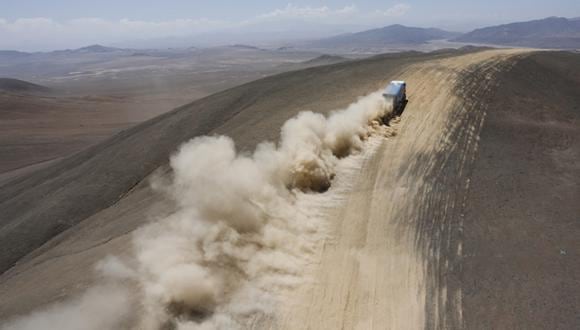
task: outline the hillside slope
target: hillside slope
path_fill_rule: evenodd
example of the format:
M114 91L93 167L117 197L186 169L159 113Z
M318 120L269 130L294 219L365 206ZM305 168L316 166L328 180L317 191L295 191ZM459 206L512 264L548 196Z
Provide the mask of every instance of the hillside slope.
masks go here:
M427 54L396 54L303 70L270 77L210 96L140 125L86 151L0 188L0 214L12 214L0 229L5 272L0 277L0 320L78 295L103 277L93 271L94 264L111 254L129 258L134 251L131 239L135 229L152 220L165 219L175 212L175 205L150 187L149 174L158 169L156 179L167 179L167 159L180 143L198 134L228 134L244 152L266 139L276 140L281 124L305 108L324 113L344 107L362 95L378 90L391 79L406 79L409 84L409 102L399 122L392 124L398 135L380 140L366 155L336 202L322 205L330 232L314 255L318 258L306 268L311 280L281 299L282 304L268 304L268 313L242 309L244 328L452 328L577 328L579 268L573 257L580 253L576 238L580 231L576 220L580 164L578 98L580 57L569 53L532 53L522 50L467 51ZM191 322L200 322L221 313L187 314ZM138 317L140 303L128 318Z
M465 200L463 233L457 235L463 242L463 257L454 261L462 266L449 274L458 279L463 297L463 314L466 329L498 329L517 328L540 329L574 329L580 327L577 311L580 305L580 265L574 260L580 253L580 224L578 220L580 191L580 94L580 55L564 52L554 53L541 52L523 58L509 71L497 76L497 87L480 95L474 95L473 100L488 104L468 193Z
M249 83L211 96L179 108L122 132L112 138L39 171L3 184L0 188L0 214L4 215L0 228L0 241L3 246L0 253L0 271L6 271L20 258L59 233L75 225L96 212L114 204L126 193L157 168L167 162L169 156L183 142L195 136L223 132L235 137L240 133L244 137L238 142L242 148L247 148L267 138L273 138L284 121L299 111L324 104L327 111L340 106L371 90L380 88L388 78L388 73L410 62L423 60L433 55L415 53L384 56L351 64L347 63L287 73ZM435 57L454 56L452 53L434 55ZM244 129L248 126L256 127L250 133ZM108 182L104 186L94 182ZM274 112L270 109L285 109Z
M25 81L17 79L7 78L0 78L0 92L5 91L3 92L24 93L43 93L48 92L51 90L47 87Z

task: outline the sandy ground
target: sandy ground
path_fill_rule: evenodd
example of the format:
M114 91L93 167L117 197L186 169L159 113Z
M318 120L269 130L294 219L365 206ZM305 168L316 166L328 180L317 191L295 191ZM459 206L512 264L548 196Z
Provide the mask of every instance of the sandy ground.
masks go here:
M498 50L481 52L395 55L283 74L235 88L189 105L145 123L75 157L51 164L49 168L7 185L0 192L0 211L10 216L0 229L4 252L0 255L4 272L0 277L0 320L75 295L98 280L91 266L108 254L129 254L129 234L153 216L167 214L173 206L151 190L145 177L165 163L170 152L191 136L219 133L231 135L243 151L266 139L274 139L281 124L302 109L324 112L345 106L357 97L376 90L392 79L406 79L409 84L409 102L399 122L393 124L399 134L384 141L364 162L350 192L344 193L342 206L328 211L329 237L323 242L319 260L308 269L309 282L288 296L276 314L253 324L259 328L320 329L326 328L363 329L435 329L578 328L579 267L573 261L578 254L575 200L578 196L578 101L573 88L579 81L577 74L539 60L522 67L532 54L524 50ZM533 97L526 92L531 80L520 72L519 86L510 86L517 71L540 72L539 77L566 78L564 86L558 86L558 98L567 100L555 120L545 100L554 90ZM503 171L510 177L521 175L518 180L498 180L495 174ZM546 78L532 91L536 93L554 82ZM552 169L549 179L538 184L536 179ZM538 127L532 140L524 127ZM500 109L508 113L492 120L488 118ZM110 182L106 190L93 182ZM528 155L517 153L537 145ZM533 115L524 110L529 108L538 109ZM503 104L493 98L502 94ZM578 63L574 57L565 63ZM556 196L543 203L545 196Z
M490 51L456 58L417 64L405 69L399 76L411 86L408 105L399 124L395 124L397 136L387 139L362 168L361 175L341 208L332 211L328 216L333 228L331 236L324 245L320 262L313 270L313 284L305 286L293 300L292 307L283 314L282 327L289 329L315 329L328 328L339 329L412 329L446 327L449 323L461 324L461 292L447 292L446 284L439 281L430 266L432 259L440 260L443 252L461 253L460 247L449 247L448 235L440 235L439 227L447 231L457 230L457 219L452 219L467 188L463 170L472 164L482 117L466 118L466 113L475 110L471 104L464 104L457 92L460 74L467 70L487 70L486 80L462 87L466 90L490 88L493 83L493 73L500 70L507 57L516 56L519 51ZM437 188L439 177L451 165L458 170L446 184L445 190ZM451 160L455 154L462 154L457 164L439 163L436 158L443 156ZM467 132L457 139L453 134L456 128ZM427 237L434 237L428 243ZM452 310L446 311L451 304Z

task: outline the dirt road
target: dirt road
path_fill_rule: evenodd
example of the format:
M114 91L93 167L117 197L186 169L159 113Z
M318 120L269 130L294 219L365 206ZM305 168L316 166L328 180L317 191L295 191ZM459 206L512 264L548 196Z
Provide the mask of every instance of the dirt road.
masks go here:
M305 286L292 300L290 309L284 312L281 322L286 329L407 329L462 327L461 293L444 274L451 265L445 258L462 253L461 241L451 241L451 233L461 230L462 215L458 213L469 185L468 172L477 146L484 110L476 104L465 104L462 93L480 93L493 85L494 73L506 69L508 57L518 56L521 51L491 51L413 65L397 76L407 81L410 87L409 102L400 122L395 126L399 134L384 141L376 153L365 162L357 182L341 207L328 214L332 233L324 245L319 264L313 267L313 284ZM478 70L482 80L464 81L460 78L468 71Z

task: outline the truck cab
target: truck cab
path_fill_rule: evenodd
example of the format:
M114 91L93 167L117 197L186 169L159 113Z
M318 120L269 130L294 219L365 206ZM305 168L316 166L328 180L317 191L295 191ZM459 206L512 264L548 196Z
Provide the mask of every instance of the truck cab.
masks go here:
M406 81L391 81L387 86L384 91L383 96L388 103L392 105L392 108L395 115L400 115L405 106L407 101L406 94Z

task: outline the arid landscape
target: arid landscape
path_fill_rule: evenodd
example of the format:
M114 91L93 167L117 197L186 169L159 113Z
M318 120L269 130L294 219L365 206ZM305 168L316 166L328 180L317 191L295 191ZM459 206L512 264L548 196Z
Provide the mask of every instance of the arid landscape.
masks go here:
M248 46L239 45L204 50L160 51L145 51L125 50L96 46L88 47L74 51L13 56L0 62L0 76L16 77L20 80L4 79L5 84L0 84L0 105L7 110L2 112L0 148L0 180L28 171L27 166L37 167L43 164L81 150L133 125L210 94L265 76L289 70L335 62L337 58L326 58L311 52L282 52L268 51ZM31 79L38 83L36 89L18 83Z
M580 221L580 55L572 42L565 49L511 48L563 36L545 24L563 24L571 39L577 19L563 20L548 19L528 23L542 28L523 42L498 42L498 47L465 44L471 36L494 36L495 26L465 34L397 25L331 37L296 41L289 47L258 47L242 44L200 48L140 49L95 46L46 52L0 52L0 114L0 330L67 329L575 329L580 327ZM407 88L405 107L396 110L381 93L392 80L405 81ZM521 32L518 24L496 29ZM385 54L384 43L393 45Z

